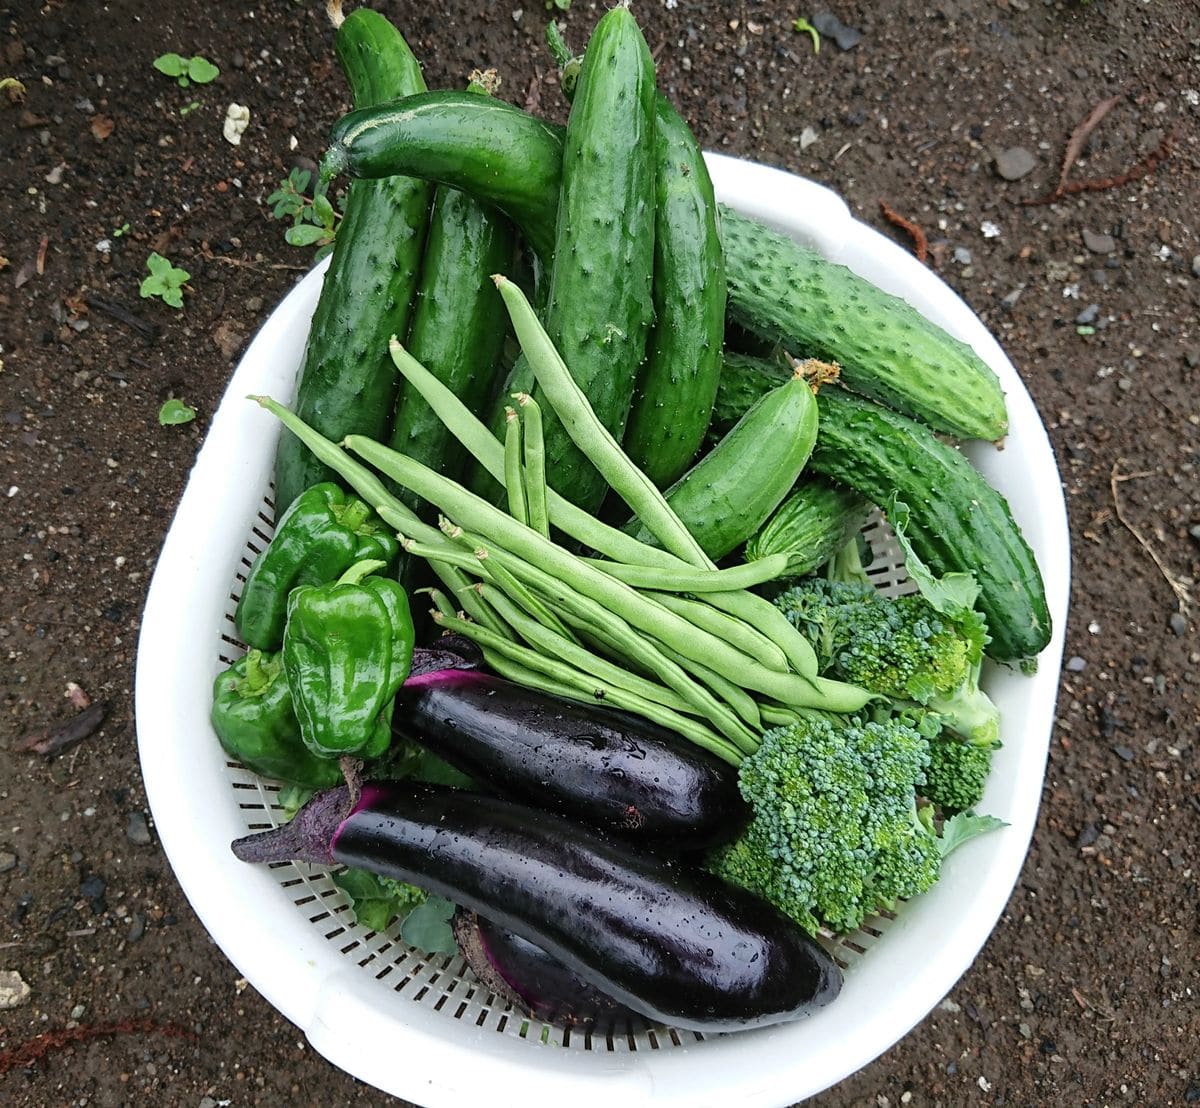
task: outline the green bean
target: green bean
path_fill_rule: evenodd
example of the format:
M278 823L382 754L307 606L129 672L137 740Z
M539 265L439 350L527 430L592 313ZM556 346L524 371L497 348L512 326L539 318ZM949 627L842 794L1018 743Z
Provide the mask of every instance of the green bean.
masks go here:
M406 381L413 386L460 443L498 483L504 484L504 449L491 431L449 388L413 357L393 338L389 346L393 362ZM549 521L572 538L611 559L629 564L641 564L680 568L690 567L690 563L661 548L646 545L620 530L605 524L557 493L550 487L546 492ZM326 461L333 468L337 469L332 461Z
M620 689L613 689L604 699L616 707L633 712L680 735L735 767L740 766L744 756L719 736L699 722ZM485 661L494 672L516 683L573 701L597 702L595 691L582 680L575 684L557 682L506 657L485 647L483 651Z
M442 579L452 591L463 610L478 623L501 635L512 638L512 633L502 620L481 598L475 590L474 585L461 570L440 560L431 562L431 566L443 568L438 571Z
M521 433L520 422L514 409L506 406L504 410L505 414L505 435L504 439L505 485L509 514L520 523L529 525L529 518L521 454Z
M788 659L779 647L746 622L723 612L702 601L681 596L675 593L647 592L648 597L729 643L767 667L785 673L789 667Z
M691 705L691 710L705 719L717 730L747 752L757 748L757 737L751 734L731 710L719 701L681 666L662 652L654 641L637 632L620 617L599 603L500 547L493 545L488 547L489 565L501 563L556 605L567 623L579 631L599 629L615 644L614 652L623 663L633 662L653 674Z
M344 445L400 484L487 536L503 536L508 550L527 567L533 562L546 573L621 616L636 628L670 645L684 656L722 672L734 683L790 703L821 707L826 703L813 684L796 675L772 672L720 639L704 631L583 561L459 486L409 458L362 436L350 435ZM839 704L860 700L856 707L837 710L850 711L860 708L872 697L864 691L830 682L826 693Z
M745 690L740 688L710 668L695 662L684 659L669 647L659 644L659 648L670 658L683 666L698 680L707 686L715 695L728 704L738 716L754 733L756 740L763 730L761 714L755 701Z
M576 637L551 609L535 595L499 561L489 558L487 547L473 546L472 555L482 568L484 575L541 624L567 640L577 642ZM453 530L446 531L452 537L463 534L462 529L455 526Z
M778 554L724 569L705 570L669 569L654 566L634 565L599 559L585 559L590 564L621 581L637 588L674 592L702 593L741 591L777 578L787 571L789 559L786 554Z
M550 533L548 515L544 441L540 405L527 393L518 393L513 395L524 417L524 462L529 525L548 538Z
M594 412L585 393L580 389L520 288L502 275L493 278L509 312L517 337L531 370L570 438L664 548L693 565L708 569L714 565L650 479L636 467Z
M665 687L624 669L580 645L576 641L563 638L528 615L493 586L480 583L474 587L504 620L535 649L547 657L556 658L615 687L619 687L677 711L689 712L692 708L684 699Z
M423 593L429 596L435 606L435 610L443 615L448 615L451 617L456 617L458 613L444 593L441 590L434 588L416 590L419 595Z
M790 726L800 721L801 715L777 704L760 702L759 706L763 721L771 727Z
M776 606L762 597L749 591L705 594L704 600L710 605L755 627L782 650L794 671L804 678L815 678L819 670L818 659L812 646L788 620Z

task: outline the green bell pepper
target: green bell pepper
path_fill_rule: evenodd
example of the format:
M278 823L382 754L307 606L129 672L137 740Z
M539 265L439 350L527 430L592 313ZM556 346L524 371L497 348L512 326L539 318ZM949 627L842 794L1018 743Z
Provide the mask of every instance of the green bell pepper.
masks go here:
M323 789L339 784L342 776L336 761L317 758L304 746L279 654L270 655L254 649L217 677L214 683L211 719L214 730L227 753L253 771L267 777L311 789Z
M315 485L300 495L280 518L273 540L253 563L235 612L235 624L241 639L250 646L265 650L276 650L282 642L289 592L297 586L325 584L334 580L350 566L361 560L379 560L389 565L398 555L398 542L365 502L351 497L332 482Z
M391 742L390 719L393 699L409 673L415 637L406 591L396 580L369 575L386 566L380 559L356 562L335 584L296 587L289 596L282 656L304 745L317 757L333 758L350 755L366 759L382 756Z

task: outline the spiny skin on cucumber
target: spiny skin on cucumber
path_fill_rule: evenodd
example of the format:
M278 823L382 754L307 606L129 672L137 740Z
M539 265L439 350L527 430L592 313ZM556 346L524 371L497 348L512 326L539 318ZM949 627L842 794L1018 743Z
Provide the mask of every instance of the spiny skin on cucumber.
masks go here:
M704 440L719 380L726 300L726 280L712 183L692 130L660 92L655 107L657 134L655 252L653 283L654 320L623 444L628 455L660 489L682 476Z
M833 387L819 393L820 429L809 465L810 469L855 490L874 503L886 506L893 494L911 509L906 533L916 553L940 576L953 572L970 572L981 586L977 606L985 618L991 638L985 652L992 658L1009 661L1035 657L1050 641L1051 622L1039 567L1003 496L991 487L963 455L915 421L861 397Z
M831 263L788 237L722 207L722 239L727 259L730 316L749 330L785 344L791 354L835 360L841 367L844 386L927 423L930 427L959 438L997 440L1007 432L1007 418L1003 393L996 375L970 347L931 324L903 300L873 286L844 267Z
M417 278L433 186L417 178L391 177L376 181L356 181L351 185L328 270L314 314L297 386L294 410L304 421L334 442L353 432L380 439L386 434L397 394L397 376L386 347L392 333L405 333ZM376 96L400 96L425 90L419 64L397 30L380 14L364 8L355 10L338 29L335 45L357 106ZM275 468L275 507L277 519L300 493L314 484L337 478L286 430L281 434Z
M545 322L547 332L602 423L620 442L629 413L637 370L643 359L652 316L651 286L654 250L654 65L639 27L627 8L617 7L603 15L588 44L566 133L554 257ZM542 405L547 476L554 489L583 507L597 508L606 491L604 480L573 443L538 388L534 394Z

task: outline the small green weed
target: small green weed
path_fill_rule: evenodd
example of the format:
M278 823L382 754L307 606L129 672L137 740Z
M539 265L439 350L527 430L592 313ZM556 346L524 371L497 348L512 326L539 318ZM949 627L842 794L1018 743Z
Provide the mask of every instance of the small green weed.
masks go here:
M186 270L174 267L170 261L156 252L152 252L146 263L149 274L142 282L139 291L142 298L158 297L167 305L180 309L183 304L182 287L190 279L190 275Z
M160 425L167 426L185 424L194 420L196 415L195 410L178 398L171 398L164 402L159 411L158 418Z
M267 203L271 206L273 218L277 220L292 220L292 225L285 233L285 240L292 246L318 246L316 256L317 261L331 250L340 213L336 212L328 197L322 194L310 199L306 194L312 176L308 170L294 168L275 191L267 197Z
M166 76L175 78L180 86L185 88L192 84L208 84L217 78L220 72L219 68L202 56L198 55L187 58L175 53L165 53L154 60L153 67Z

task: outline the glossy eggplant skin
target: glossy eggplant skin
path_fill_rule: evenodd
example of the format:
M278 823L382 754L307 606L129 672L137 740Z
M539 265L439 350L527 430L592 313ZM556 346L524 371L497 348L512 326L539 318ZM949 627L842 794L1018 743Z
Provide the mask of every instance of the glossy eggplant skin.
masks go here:
M635 1033L650 1026L644 1018L587 982L541 948L476 913L459 909L453 917L452 926L457 943L473 972L490 991L508 999L530 1017L554 1025L590 1034Z
M300 860L342 863L415 884L483 916L541 948L588 983L646 1018L680 1028L708 1032L746 1029L798 1018L831 1001L841 988L841 972L825 950L768 903L701 870L576 825L551 813L459 790L392 782L366 784L352 808L345 787L318 794L287 826L234 842L234 854L246 861Z
M738 790L736 769L660 726L623 712L560 699L475 670L455 670L409 681L398 696L392 726L476 780L485 781L502 795L557 812L600 829L681 849L700 849L736 838L749 815Z

